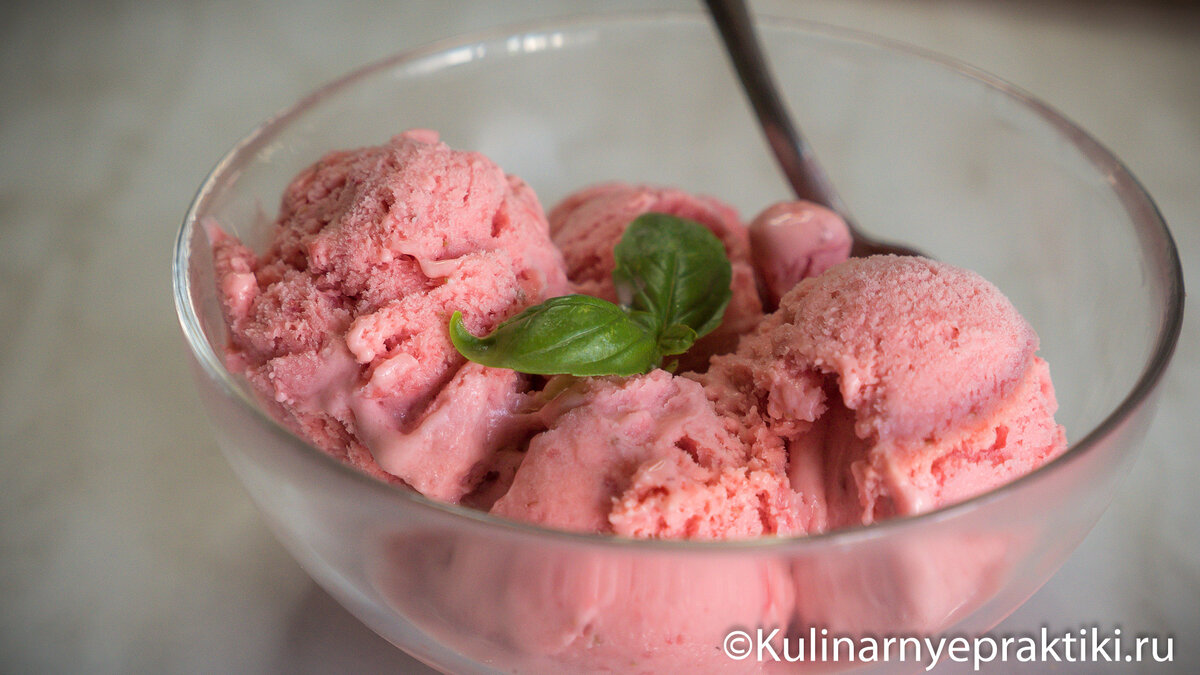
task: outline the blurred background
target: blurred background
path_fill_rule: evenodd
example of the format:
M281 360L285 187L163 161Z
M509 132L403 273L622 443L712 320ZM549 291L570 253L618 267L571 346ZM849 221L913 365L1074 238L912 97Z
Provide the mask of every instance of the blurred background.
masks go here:
M429 672L360 625L317 587L273 539L215 446L193 388L170 294L170 256L174 235L193 194L219 157L260 121L336 75L402 49L468 31L547 17L648 8L694 10L700 0L584 2L580 0L443 2L190 2L186 0L81 2L3 2L0 14L0 555L0 673ZM1200 7L1194 2L1090 2L1083 0L758 0L756 12L858 28L963 60L1017 84L1076 121L1126 162L1156 200L1178 242L1189 282L1200 280ZM1200 671L1200 492L1194 487L1200 471L1200 320L1192 307L1143 452L1101 522L1056 577L995 632L1005 634L1097 624L1137 633L1175 636L1175 663L1160 671ZM1108 672L1102 664L1058 665L1054 672Z

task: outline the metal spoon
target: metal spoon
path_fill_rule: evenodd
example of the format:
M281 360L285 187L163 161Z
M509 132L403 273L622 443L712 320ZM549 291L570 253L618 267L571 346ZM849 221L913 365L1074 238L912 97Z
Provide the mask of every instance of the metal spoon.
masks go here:
M820 204L838 213L845 220L853 240L850 255L857 257L879 254L922 255L917 251L908 247L875 239L864 234L852 221L845 206L817 161L810 147L791 121L791 117L776 87L760 46L744 0L705 0L706 4L774 156L798 198Z

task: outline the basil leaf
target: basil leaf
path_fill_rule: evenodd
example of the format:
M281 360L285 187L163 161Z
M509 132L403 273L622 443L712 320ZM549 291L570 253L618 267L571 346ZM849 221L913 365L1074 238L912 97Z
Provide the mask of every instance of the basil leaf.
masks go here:
M697 338L704 336L719 325L731 297L731 266L722 243L711 231L697 223L661 213L646 213L631 223L614 250L616 262L613 277L620 298L635 311L645 311L659 318L661 329L668 329L678 324L693 329ZM676 345L680 335L675 334L670 342Z
M697 334L691 327L680 324L674 324L664 329L658 336L658 350L661 355L666 356L681 354L687 351L697 339Z
M613 276L623 307L591 296L571 295L552 298L505 321L486 337L476 337L465 329L460 311L453 314L449 327L450 339L464 357L487 366L507 368L531 374L588 376L641 374L659 365L663 357L685 353L698 338L717 328L731 297L731 267L720 240L700 224L664 214L650 213L633 220L614 250L616 264ZM673 359L666 367L673 372L679 362Z
M640 321L622 308L605 300L583 295L567 295L553 298L527 309L501 324L488 336L479 339L465 329L460 312L454 312L449 325L450 338L458 351L470 360L487 366L507 368L530 374L566 374L578 376L611 375L632 375L646 372L657 364L660 358L655 331L649 330L643 317Z

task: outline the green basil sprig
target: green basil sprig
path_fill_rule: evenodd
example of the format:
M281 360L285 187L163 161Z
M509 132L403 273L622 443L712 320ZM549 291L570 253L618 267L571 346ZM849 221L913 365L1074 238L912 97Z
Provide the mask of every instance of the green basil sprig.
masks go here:
M503 323L489 336L480 339L465 330L460 312L454 312L450 325L450 337L459 352L471 360L487 366L508 368L530 374L629 375L644 372L647 362L654 357L657 345L651 332L622 308L607 301L584 295L569 295L553 298L527 309Z
M616 264L613 275L621 306L587 295L562 295L527 309L499 325L488 337L477 337L465 330L460 312L453 313L449 328L452 343L464 357L487 366L508 368L531 374L566 374L580 376L641 374L659 365L664 357L684 353L696 340L718 327L731 297L731 267L722 243L705 227L692 221L657 213L647 213L632 221L614 250Z
M660 319L660 325L665 328L680 325L691 328L699 338L719 326L731 296L731 267L723 245L711 231L695 222L659 213L649 213L641 216L632 223L614 249L616 265L612 274L619 298L635 311L646 311Z

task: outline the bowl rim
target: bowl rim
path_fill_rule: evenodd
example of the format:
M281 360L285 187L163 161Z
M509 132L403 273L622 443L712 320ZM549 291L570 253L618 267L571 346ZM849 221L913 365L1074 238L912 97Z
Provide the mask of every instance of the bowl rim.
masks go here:
M1142 185L1114 154L1060 112L1005 80L942 54L868 32L805 20L756 14L756 23L772 32L798 33L886 50L953 71L1015 100L1061 133L1107 179L1135 227L1144 257L1156 262L1164 276L1165 308L1151 354L1132 389L1102 421L1054 460L1012 481L975 497L930 511L820 533L726 541L635 539L612 535L561 530L492 515L488 512L430 499L409 488L385 483L331 457L276 421L234 379L206 339L190 291L190 244L201 215L219 188L237 176L236 167L267 145L274 132L315 104L376 73L442 55L460 55L450 67L462 62L464 48L500 43L512 44L510 40L626 24L709 21L702 12L638 11L561 17L487 28L406 49L357 68L326 83L261 122L229 150L208 173L191 202L176 237L172 261L173 293L177 316L193 358L224 395L233 399L271 432L301 450L297 453L314 465L411 508L460 520L463 525L485 526L492 533L503 531L537 540L652 551L769 552L835 545L848 545L889 537L896 531L963 516L1066 469L1126 422L1144 405L1161 380L1169 364L1181 332L1184 306L1183 272L1176 245L1162 215Z

